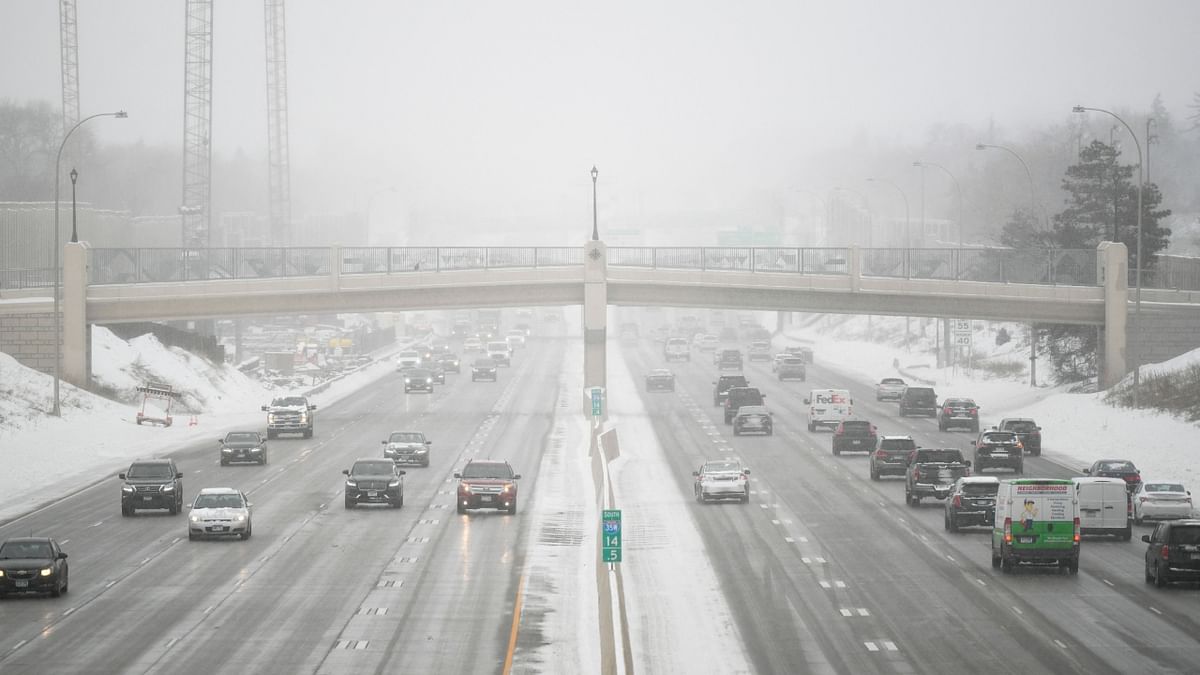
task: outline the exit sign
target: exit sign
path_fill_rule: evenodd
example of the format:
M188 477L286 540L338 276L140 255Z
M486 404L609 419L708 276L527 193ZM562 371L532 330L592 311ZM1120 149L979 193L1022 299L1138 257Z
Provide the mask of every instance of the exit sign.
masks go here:
M602 510L601 534L602 540L602 561L606 563L618 563L622 561L622 529L621 510Z

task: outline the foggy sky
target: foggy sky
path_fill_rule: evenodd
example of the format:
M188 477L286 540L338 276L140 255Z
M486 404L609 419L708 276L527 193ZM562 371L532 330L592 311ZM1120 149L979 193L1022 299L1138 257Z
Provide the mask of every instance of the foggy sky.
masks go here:
M689 213L733 205L751 191L788 185L809 156L864 134L887 139L916 139L937 122L1029 128L1063 121L1074 104L1144 110L1157 92L1180 119L1200 86L1195 67L1200 1L953 1L619 1L583 3L558 0L430 2L287 0L290 136L294 181L322 188L297 197L319 211L347 208L390 186L397 190L377 197L378 213L436 212L481 225L525 217L553 221L590 219L590 166L601 169L602 211ZM78 0L81 114L127 108L130 120L99 120L89 127L102 141L182 145L184 0ZM216 153L266 156L263 6L257 0L215 0L213 146ZM0 99L61 101L57 3L45 0L2 0L0 18Z

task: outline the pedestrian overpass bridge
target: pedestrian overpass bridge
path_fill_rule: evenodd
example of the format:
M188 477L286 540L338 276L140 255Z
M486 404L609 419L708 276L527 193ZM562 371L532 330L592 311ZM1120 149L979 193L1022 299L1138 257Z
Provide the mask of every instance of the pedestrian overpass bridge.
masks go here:
M66 244L62 277L63 374L69 382L87 381L88 324L292 314L581 304L584 316L586 385L603 386L607 305L662 306L939 317L1103 326L1106 387L1126 373L1126 324L1136 305L1129 288L1126 248L1108 241L1095 250L925 249L682 247L609 247L597 240L580 247L363 247L202 249L92 249L84 243ZM1200 285L1189 281L1172 288L1142 288L1141 312L1200 316ZM44 286L0 291L0 317L35 317L52 318L53 303Z

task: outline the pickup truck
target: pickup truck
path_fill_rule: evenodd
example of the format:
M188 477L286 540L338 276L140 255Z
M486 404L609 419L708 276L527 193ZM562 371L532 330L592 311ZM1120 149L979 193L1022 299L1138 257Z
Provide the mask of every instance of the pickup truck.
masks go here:
M943 501L950 494L954 484L958 479L970 475L970 462L964 458L960 450L955 448L941 449L918 448L910 453L906 475L905 495L907 505L918 506L922 497L933 497Z
M318 406L309 403L307 398L303 396L281 396L273 399L270 405L265 405L260 409L267 413L267 439L274 439L279 435L285 433L299 433L305 438L311 438L313 434L315 417L314 412Z
M899 400L902 396L907 386L904 379L892 377L883 378L876 386L876 401L889 400Z

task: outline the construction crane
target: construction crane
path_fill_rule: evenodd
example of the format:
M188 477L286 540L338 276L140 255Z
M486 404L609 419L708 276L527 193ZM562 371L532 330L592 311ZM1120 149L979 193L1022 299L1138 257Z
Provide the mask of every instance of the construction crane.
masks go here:
M59 0L60 20L60 34L62 97L63 133L67 133L79 120L78 50L75 0Z
M268 111L268 167L270 230L271 243L275 245L288 245L291 239L290 180L289 168L285 7L284 0L265 0L265 22Z
M211 243L211 158L212 58L212 0L186 0L184 161L183 182L183 202L179 209L182 219L182 246L189 248L207 248Z

